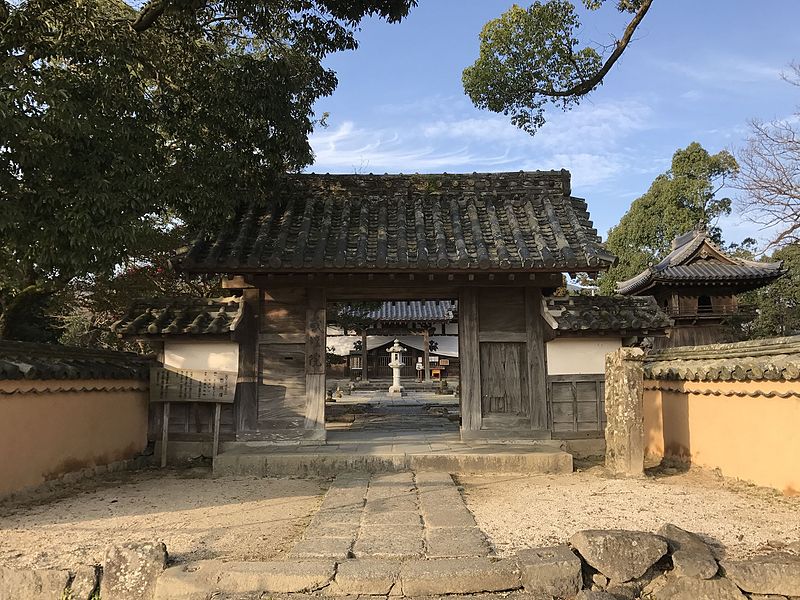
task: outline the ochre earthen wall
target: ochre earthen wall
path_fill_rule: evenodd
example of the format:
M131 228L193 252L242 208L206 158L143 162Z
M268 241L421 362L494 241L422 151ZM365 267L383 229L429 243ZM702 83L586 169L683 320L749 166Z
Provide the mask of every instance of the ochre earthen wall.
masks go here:
M645 450L649 459L667 457L709 468L718 468L725 476L738 478L780 490L787 494L800 494L800 381L714 381L644 380L644 417Z
M148 395L147 383L134 380L63 380L30 381L0 380L0 496L36 486L70 472L131 458L145 449L147 433Z

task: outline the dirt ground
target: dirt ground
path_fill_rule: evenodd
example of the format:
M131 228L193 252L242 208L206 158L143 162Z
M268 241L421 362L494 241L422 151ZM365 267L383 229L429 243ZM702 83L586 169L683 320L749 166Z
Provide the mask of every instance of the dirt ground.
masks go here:
M211 480L203 471L152 471L109 475L99 480L77 483L57 493L0 503L0 564L17 568L34 567L66 568L102 562L103 549L110 543L164 540L172 558L180 562L210 558L230 560L264 560L281 556L298 539L318 507L329 482L320 480L231 477ZM774 491L723 478L705 470L654 472L642 480L608 479L595 467L568 475L514 476L474 476L458 477L468 506L500 555L508 555L521 548L565 542L576 531L589 528L619 528L655 531L666 521L703 535L721 556L743 556L800 540L800 497L785 497Z
M321 502L325 482L299 479L262 479L239 477L212 479L201 473L145 471L136 473L120 473L95 482L80 482L55 497L43 497L0 504L0 564L17 568L31 567L50 567L67 568L83 564L101 563L104 549L111 542L120 543L157 540L165 542L172 560L183 561L222 557L228 560L264 560L281 555L303 531Z
M466 501L479 526L487 535L499 555L508 555L520 548L562 543L579 530L592 528L631 529L655 532L666 521L702 535L720 557L741 557L800 541L800 497L786 497L772 490L721 477L711 472L693 468L686 472L653 472L644 480L609 479L603 476L598 467L569 475L513 476L481 476L459 477Z

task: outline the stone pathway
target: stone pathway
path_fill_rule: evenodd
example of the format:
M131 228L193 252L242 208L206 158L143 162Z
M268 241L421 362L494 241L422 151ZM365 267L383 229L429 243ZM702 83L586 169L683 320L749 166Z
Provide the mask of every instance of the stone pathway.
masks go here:
M350 558L385 559L487 557L492 550L465 504L451 476L445 472L406 472L384 474L344 474L337 477L324 499L321 507L309 525L303 537L288 554L288 558L303 559L321 558L342 559Z

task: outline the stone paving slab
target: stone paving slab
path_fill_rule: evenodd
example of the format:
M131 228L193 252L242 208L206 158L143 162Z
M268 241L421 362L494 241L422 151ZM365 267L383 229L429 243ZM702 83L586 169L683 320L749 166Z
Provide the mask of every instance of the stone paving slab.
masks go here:
M517 589L521 587L520 575L515 562L507 560L496 561L485 558L450 558L444 559L419 560L404 562L400 572L400 586L404 596L427 596L441 594L468 594L486 592L496 592Z
M391 591L399 577L401 563L397 561L372 559L346 561L338 564L335 580L324 593L332 595L388 595Z
M376 526L362 527L357 539L353 548L353 555L357 558L378 558L401 559L422 557L424 551L423 534L423 529L421 525L417 528L388 526Z
M339 560L343 560L349 558L354 541L354 536L342 537L327 537L315 536L301 540L288 552L287 557L294 559L310 559L327 558Z
M354 557L361 559L395 559L465 557L483 557L491 555L491 547L466 506L452 477L445 473L416 473L406 472L354 476L346 474L335 479L322 502L321 508L312 519L301 540L289 551L288 556L294 559L327 558L341 560Z
M486 557L490 552L490 548L485 536L475 525L470 527L429 528L425 530L425 553L428 558L464 557Z
M455 508L449 510L443 507L449 505L441 505L434 509L422 509L423 522L426 528L432 528L469 527L476 527L475 519L468 509L456 506Z
M373 525L393 525L399 527L417 527L422 525L421 517L418 511L413 510L409 511L401 511L365 512L362 523L366 527Z
M208 560L178 566L166 569L157 580L155 595L155 600L204 600L217 591L223 591L228 594L242 594L255 592L293 593L318 590L328 585L334 578L336 566L335 561L278 561L256 562L227 562Z

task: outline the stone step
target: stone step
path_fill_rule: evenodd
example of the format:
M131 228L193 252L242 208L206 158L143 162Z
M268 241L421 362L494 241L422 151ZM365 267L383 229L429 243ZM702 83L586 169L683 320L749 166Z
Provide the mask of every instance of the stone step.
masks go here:
M214 476L294 476L331 477L346 471L385 472L410 470L419 471L441 471L454 474L520 474L546 474L569 473L573 471L572 454L553 448L530 446L523 449L492 449L474 448L450 452L395 452L391 451L327 452L312 452L306 447L298 447L296 451L269 451L269 449L248 447L224 452L217 457L213 469Z

